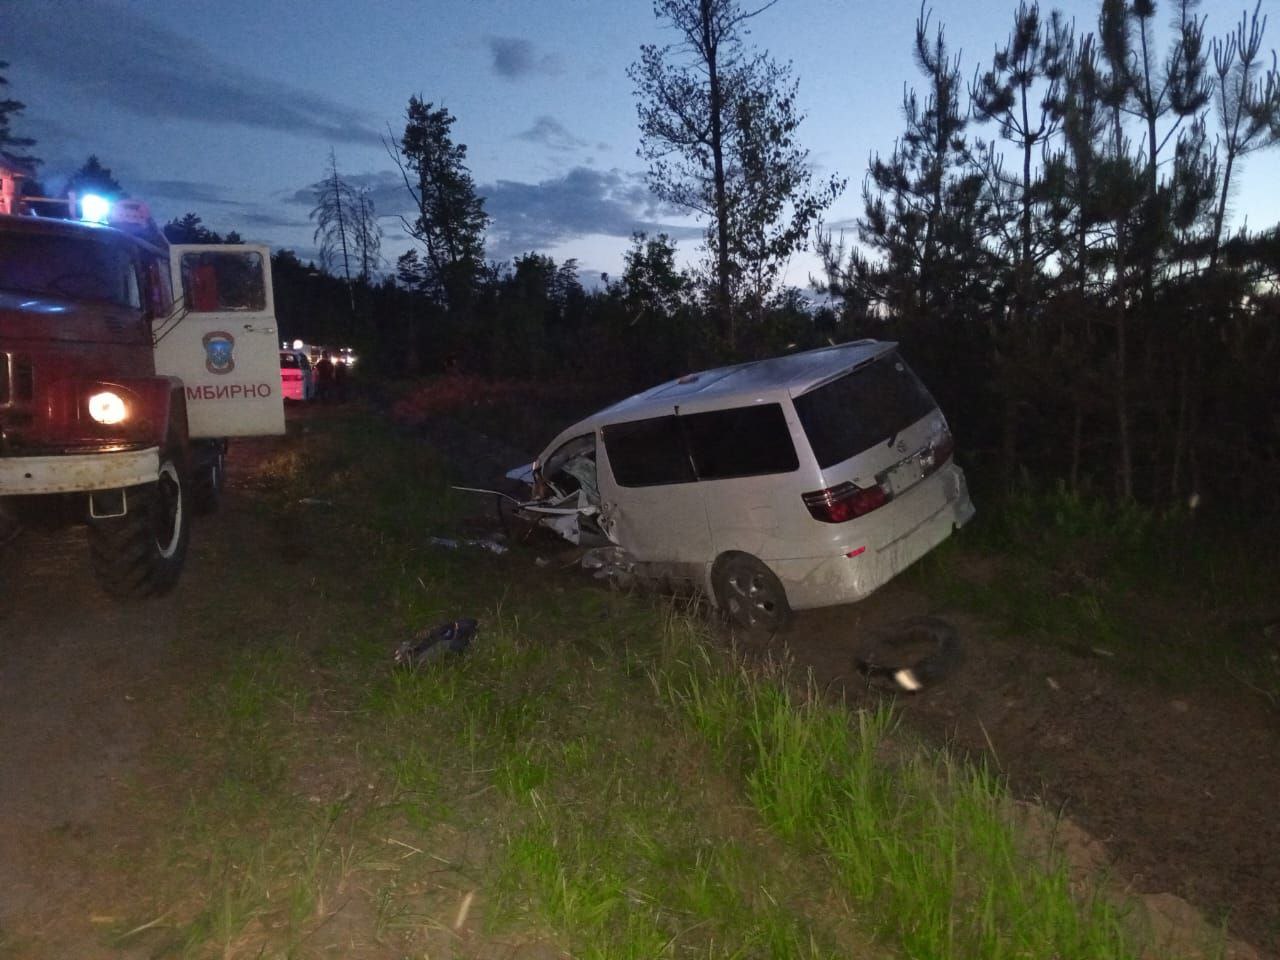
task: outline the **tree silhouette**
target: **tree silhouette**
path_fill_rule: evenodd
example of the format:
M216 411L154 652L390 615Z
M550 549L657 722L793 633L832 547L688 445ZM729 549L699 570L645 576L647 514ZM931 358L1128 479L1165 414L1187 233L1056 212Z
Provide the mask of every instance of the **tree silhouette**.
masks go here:
M225 242L222 236L204 226L201 218L193 212L188 212L181 217L167 222L163 228L163 234L170 243L179 244L212 244Z
M466 145L455 143L450 132L455 119L445 107L437 108L415 96L409 100L404 131L399 141L385 140L386 148L398 166L418 213L412 221L401 217L407 233L422 244L425 254L423 290L438 302L460 310L467 308L483 264L484 235L488 220L466 163Z
M90 155L87 160L69 179L66 186L66 192L74 192L78 195L86 193L96 193L112 199L128 196L120 183L115 179L110 169L103 166L96 154Z
M799 146L794 135L803 118L797 109L789 66L777 65L766 54L749 51L743 41L746 23L773 5L773 1L746 11L734 0L655 0L654 13L681 38L675 45L642 45L640 59L627 70L634 85L642 140L640 155L649 162L649 187L660 199L706 217L713 306L721 338L732 345L735 335L735 294L745 289L758 305L776 277L779 262L807 242L810 227L844 187L838 177L812 190L807 151Z
M352 311L355 307L352 279L351 261L355 251L356 217L357 200L355 193L337 171L335 154L331 148L329 159L329 172L313 188L315 204L309 216L317 223L313 239L318 243L321 262L325 269L333 272L335 265L345 283Z
M0 98L0 151L12 161L23 165L33 170L42 162L37 158L25 152L28 147L35 146L36 142L33 138L18 136L12 130L10 122L25 110L25 103L12 98ZM7 61L0 60L0 91L9 86L8 81L2 73L10 67Z

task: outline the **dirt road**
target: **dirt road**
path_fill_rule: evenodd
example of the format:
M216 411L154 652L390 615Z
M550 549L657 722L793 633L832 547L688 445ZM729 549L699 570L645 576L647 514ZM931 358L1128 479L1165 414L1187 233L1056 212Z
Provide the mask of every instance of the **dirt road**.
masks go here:
M0 773L0 931L26 924L34 917L82 891L77 852L82 845L110 838L117 826L111 822L112 801L123 779L135 768L140 751L154 733L154 694L180 654L178 617L185 591L148 604L120 605L104 599L93 584L82 530L55 536L24 536L0 561Z
M232 464L232 485L220 514L196 521L185 575L171 595L130 604L111 601L93 583L83 529L25 534L0 554L0 952L38 942L37 956L93 956L104 955L98 928L115 920L106 913L114 895L97 874L97 866L147 839L131 806L150 791L165 792L164 776L147 770L144 762L149 749L183 733L180 723L196 679L221 628L253 628L253 621L232 621L225 611L247 607L270 619L277 605L224 594L228 557L260 555L273 549L273 538L264 538L237 483L255 463L254 444L242 444Z

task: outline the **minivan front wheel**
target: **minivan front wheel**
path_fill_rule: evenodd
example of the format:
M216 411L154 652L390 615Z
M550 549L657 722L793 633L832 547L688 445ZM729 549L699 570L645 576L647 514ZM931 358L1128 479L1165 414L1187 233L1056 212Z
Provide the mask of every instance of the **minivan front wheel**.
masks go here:
M791 618L791 611L783 585L763 562L747 554L728 554L718 562L713 573L713 586L718 606L731 622L747 631L757 633L775 633L784 630Z

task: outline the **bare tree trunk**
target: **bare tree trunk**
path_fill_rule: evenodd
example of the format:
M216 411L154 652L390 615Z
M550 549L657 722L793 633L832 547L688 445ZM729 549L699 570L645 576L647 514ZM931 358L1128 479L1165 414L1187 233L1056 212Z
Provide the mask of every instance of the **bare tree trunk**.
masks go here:
M1079 483L1083 430L1083 404L1078 393L1073 396L1073 424L1071 450L1070 487L1071 494L1078 494L1080 489Z
M1180 365L1178 388L1178 408L1174 431L1174 447L1169 479L1169 495L1172 501L1177 499L1181 496L1182 466L1186 447L1188 420L1188 394L1190 387L1188 365L1185 352Z
M342 203L342 187L336 167L336 157L331 149L332 188L338 223L338 230L343 262L344 277L348 292L351 311L353 315L355 308L352 286L346 233L347 226Z
M1117 336L1115 398L1119 447L1118 464L1121 496L1125 499L1132 499L1133 491L1129 408L1127 396L1126 309L1124 302L1120 300L1116 307ZM1124 281L1118 281L1118 294L1124 294Z
M703 42L708 70L710 101L710 143L713 160L713 174L717 229L716 274L717 317L721 336L725 338L731 349L735 344L735 333L729 281L730 264L728 246L729 228L723 150L723 104L719 71L717 42L712 33L712 0L701 0Z
M1125 223L1126 210L1118 210L1115 222L1115 301L1116 353L1114 393L1118 447L1118 460L1117 465L1121 497L1129 501L1133 495L1132 456L1128 394L1126 258L1128 238ZM1115 157L1122 156L1123 140L1119 108L1113 108Z
M1034 140L1023 138L1023 174L1021 204L1019 256L1015 268L1014 311L1011 335L1015 338L1027 335L1028 293L1032 253L1032 216L1031 175ZM1003 469L1007 483L1011 483L1015 476L1018 464L1018 419L1017 398L1006 394L1003 427ZM1021 88L1022 131L1028 130L1029 124L1027 101L1027 90L1025 86Z

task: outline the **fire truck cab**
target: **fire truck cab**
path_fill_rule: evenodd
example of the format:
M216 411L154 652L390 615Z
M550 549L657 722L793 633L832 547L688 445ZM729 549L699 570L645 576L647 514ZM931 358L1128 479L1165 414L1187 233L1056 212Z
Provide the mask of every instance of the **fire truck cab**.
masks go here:
M252 245L168 245L141 203L122 200L110 215L102 208L92 221L0 214L0 543L23 528L86 523L93 570L100 585L113 596L134 597L164 593L178 581L187 549L191 514L212 512L219 503L228 437L284 433L268 247Z

